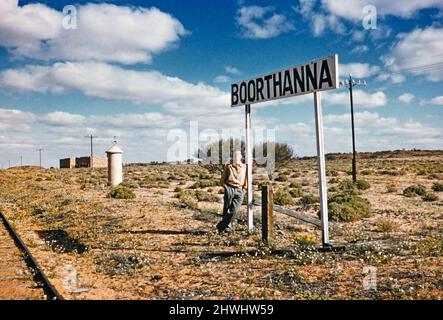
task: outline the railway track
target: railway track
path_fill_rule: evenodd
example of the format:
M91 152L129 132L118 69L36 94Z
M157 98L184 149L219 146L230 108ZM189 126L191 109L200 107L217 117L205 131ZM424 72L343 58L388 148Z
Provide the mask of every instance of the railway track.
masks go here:
M63 298L51 284L34 258L24 243L9 222L2 212L0 212L0 300L62 300Z

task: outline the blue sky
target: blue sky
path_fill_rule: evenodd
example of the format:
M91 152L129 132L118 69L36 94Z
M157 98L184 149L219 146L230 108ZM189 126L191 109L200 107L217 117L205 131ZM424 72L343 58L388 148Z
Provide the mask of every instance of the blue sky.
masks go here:
M38 160L37 148L44 148L44 166L58 166L58 158L74 155L87 155L90 149L85 135L91 133L98 136L95 150L102 156L115 135L125 152L125 162L167 160L178 129L189 135L189 121L198 121L199 132L220 131L224 129L242 130L243 110L229 107L229 84L240 80L336 53L339 57L339 72L343 76L350 72L358 79L366 79L368 86L355 89L357 150L364 151L410 148L443 149L443 0L417 1L316 0L292 1L164 1L28 1L4 0L0 5L0 150L4 167L18 164L21 155L25 164L36 164ZM253 105L252 124L255 130L273 129L277 140L290 143L298 155L315 155L312 95ZM326 152L347 152L351 150L348 92L344 87L323 94L323 109L325 129ZM69 5L75 7L77 28L70 29L63 25L67 15L62 10ZM367 4L373 4L377 12L375 29L364 28L363 23L368 17Z

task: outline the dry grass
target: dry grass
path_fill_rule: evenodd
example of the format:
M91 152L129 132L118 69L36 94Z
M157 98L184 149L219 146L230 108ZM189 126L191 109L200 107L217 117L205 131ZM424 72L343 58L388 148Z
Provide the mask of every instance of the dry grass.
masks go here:
M349 222L335 222L331 229L331 239L348 246L344 253L318 252L321 236L318 229L279 214L275 214L275 240L271 247L262 246L259 234L248 235L244 221L239 219L234 233L222 236L215 233L215 225L220 219L223 204L218 172L196 165L149 165L128 166L124 168L125 186L137 196L133 199L115 199L106 197L110 190L106 185L106 171L102 169L43 170L35 168L20 168L0 171L0 207L13 222L53 282L67 298L76 299L239 299L339 299L402 299L443 298L441 283L442 269L443 194L433 187L443 179L443 156L441 152L417 152L367 155L358 160L359 177L369 183L352 192L369 202L371 214ZM316 217L319 209L315 158L292 161L275 173L276 181L267 182L265 177L256 176L254 192L259 195L259 183L271 183L276 191L280 191L285 206ZM343 192L350 175L351 161L347 156L338 155L327 159L330 195ZM80 286L89 290L82 293L69 292L63 285L68 264L76 268ZM364 266L377 266L378 291L367 291L363 289ZM405 197L402 191L413 185L422 185L428 194L434 194L434 201L425 201L421 196ZM258 207L255 211L258 231L260 213Z

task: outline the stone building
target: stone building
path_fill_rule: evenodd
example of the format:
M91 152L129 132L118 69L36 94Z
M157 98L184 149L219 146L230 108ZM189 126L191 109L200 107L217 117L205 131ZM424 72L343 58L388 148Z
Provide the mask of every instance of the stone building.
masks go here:
M76 163L76 161L75 157L70 157L68 158L60 159L60 168L74 168Z
M91 159L90 155L85 157L79 157L75 158L73 157L62 159L60 159L60 168L90 168L91 166ZM92 166L95 168L106 168L107 166L107 158L103 157L98 157L94 156L93 158L92 156Z

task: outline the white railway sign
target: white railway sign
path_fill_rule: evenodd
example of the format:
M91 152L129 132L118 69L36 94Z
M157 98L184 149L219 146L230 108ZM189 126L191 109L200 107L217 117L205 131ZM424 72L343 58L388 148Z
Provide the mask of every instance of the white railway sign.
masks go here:
M241 105L245 105L245 122L247 177L248 182L247 199L248 231L253 232L253 201L252 178L252 146L253 146L251 134L251 104L312 93L314 98L315 124L316 129L317 157L319 183L320 205L322 228L322 241L324 246L329 246L329 230L326 181L324 148L323 129L321 105L321 91L339 88L338 73L338 56L335 54L325 58L314 60L310 62L267 74L247 80L241 81L231 85L231 107L236 107Z
M324 90L335 89L339 87L338 74L338 59L337 55L332 55L328 57L267 74L254 78L236 83L231 85L231 107L250 104L311 93Z

